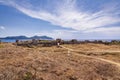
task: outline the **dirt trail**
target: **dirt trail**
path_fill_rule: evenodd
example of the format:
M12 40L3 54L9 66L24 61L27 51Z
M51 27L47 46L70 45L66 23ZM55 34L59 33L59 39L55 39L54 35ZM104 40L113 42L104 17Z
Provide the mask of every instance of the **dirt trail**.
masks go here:
M92 56L88 56L84 54L78 54L77 52L83 52L83 51L74 50L60 45L60 47L62 47L62 48L67 49L69 54L70 52L76 52L76 54L73 54L78 56L88 57L88 58L96 59L96 60L101 60L101 61L107 62L111 64L113 64L117 66L120 68L120 63L118 63L110 60L104 59L103 58L93 57ZM72 55L73 53L71 53ZM111 53L110 51L109 51ZM85 51L84 52L85 52ZM96 52L96 51L95 51ZM103 51L102 52L103 52ZM119 51L120 52L120 51Z
M91 52L98 53L104 53L102 52L107 53L120 53L120 50L115 51L117 50L111 50L99 51L86 51L74 50L70 48L65 47L60 45L60 47L67 49L74 52L81 52L86 53L84 52L93 53Z

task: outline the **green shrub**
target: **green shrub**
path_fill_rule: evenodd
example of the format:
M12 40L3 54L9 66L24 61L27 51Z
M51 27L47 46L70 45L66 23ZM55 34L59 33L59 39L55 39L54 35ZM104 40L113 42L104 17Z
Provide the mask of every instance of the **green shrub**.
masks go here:
M33 75L32 74L31 72L27 72L23 77L23 80L32 80Z
M0 48L3 48L3 45L0 45Z

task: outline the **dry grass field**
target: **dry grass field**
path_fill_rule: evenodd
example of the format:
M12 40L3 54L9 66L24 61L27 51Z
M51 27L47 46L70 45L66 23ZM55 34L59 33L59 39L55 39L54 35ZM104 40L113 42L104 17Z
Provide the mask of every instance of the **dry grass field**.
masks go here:
M116 51L120 51L120 45L113 45L95 44L91 43L87 44L79 44L61 45L63 46L71 49L75 51L68 51L67 49L63 48L59 48L55 46L49 47L36 47L30 48L17 46L13 45L10 43L3 43L1 44L0 45L0 80L120 80L120 52L114 52ZM112 51L110 52L104 52L106 51Z

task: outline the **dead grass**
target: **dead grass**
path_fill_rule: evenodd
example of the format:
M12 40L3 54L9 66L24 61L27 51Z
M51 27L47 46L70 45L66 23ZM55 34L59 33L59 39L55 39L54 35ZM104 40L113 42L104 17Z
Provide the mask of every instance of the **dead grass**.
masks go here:
M77 48L77 50L86 51L96 51L109 50L120 50L120 46L118 45L110 45L100 44L86 43L87 44L82 44L78 45L80 44L76 44L70 45L72 44L68 45L63 45L65 46L76 50Z
M90 58L74 55L74 51L72 54L68 54L67 50L66 50L62 48L57 48L56 46L50 47L36 47L32 48L22 47L17 47L11 44L3 44L4 47L0 49L0 80L120 80L120 68L115 65L102 61ZM112 46L101 45L95 44L87 44L83 45L83 44L81 45L64 45L66 46L74 49L81 50L89 50L93 49L93 50L97 49L100 50L105 48L106 49L110 49L119 50L119 46L114 45ZM92 56L99 57L119 62L120 58L120 55L119 55L115 53L110 54L110 56L107 52L105 55L90 55Z

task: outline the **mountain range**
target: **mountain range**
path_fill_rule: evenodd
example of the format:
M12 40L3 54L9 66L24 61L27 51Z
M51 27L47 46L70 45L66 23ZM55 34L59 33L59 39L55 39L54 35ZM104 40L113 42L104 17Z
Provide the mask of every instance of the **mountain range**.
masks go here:
M30 37L22 36L7 36L9 37L0 38L1 39L17 39L15 40L20 39L36 39L49 40L53 40L53 38L52 37L44 36L34 36Z

